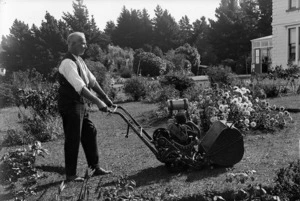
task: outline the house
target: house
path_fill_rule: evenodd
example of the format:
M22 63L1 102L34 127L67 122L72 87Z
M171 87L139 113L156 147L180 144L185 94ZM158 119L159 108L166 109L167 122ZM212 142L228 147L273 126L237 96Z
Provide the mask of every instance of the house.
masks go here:
M286 69L288 63L294 64L300 66L300 0L273 0L272 10L273 14L272 31L272 36L268 36L256 39L251 40L252 46L252 64L254 69L256 73L261 73L266 71L267 67L272 66L281 66Z

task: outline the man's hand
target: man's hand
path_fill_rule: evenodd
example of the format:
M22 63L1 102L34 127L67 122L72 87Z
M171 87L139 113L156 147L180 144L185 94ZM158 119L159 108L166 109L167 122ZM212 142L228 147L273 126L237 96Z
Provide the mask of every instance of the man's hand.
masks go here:
M114 105L112 101L111 101L108 97L106 101L105 101L108 107L114 107Z

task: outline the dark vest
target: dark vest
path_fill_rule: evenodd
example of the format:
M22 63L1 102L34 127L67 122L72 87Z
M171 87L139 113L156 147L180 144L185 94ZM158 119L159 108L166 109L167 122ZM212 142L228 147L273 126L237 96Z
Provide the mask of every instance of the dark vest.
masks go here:
M58 81L60 85L58 92L58 105L59 109L63 109L66 106L72 104L84 104L84 100L83 97L78 94L74 88L66 79L63 75L58 72ZM76 62L76 58L70 53L69 52L64 56L63 60L66 59L70 59L76 63L79 76L81 76L80 69L78 68L80 68Z

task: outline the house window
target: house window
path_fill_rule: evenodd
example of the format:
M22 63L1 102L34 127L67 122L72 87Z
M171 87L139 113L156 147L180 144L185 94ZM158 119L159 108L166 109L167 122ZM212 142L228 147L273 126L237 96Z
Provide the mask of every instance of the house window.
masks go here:
M291 28L287 31L289 31L289 61L295 61L296 51L296 28Z
M289 9L294 9L299 7L299 0L289 0Z

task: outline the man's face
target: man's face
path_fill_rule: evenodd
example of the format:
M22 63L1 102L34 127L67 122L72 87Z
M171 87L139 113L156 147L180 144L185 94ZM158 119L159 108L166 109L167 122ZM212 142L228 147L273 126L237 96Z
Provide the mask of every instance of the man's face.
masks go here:
M83 55L85 51L87 48L86 39L84 37L80 37L74 46L74 50L76 51L77 55Z

